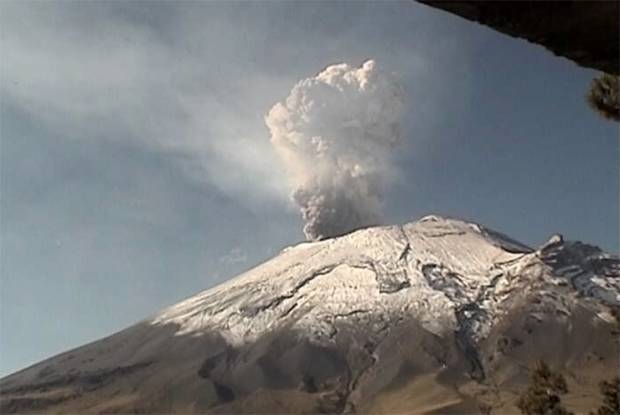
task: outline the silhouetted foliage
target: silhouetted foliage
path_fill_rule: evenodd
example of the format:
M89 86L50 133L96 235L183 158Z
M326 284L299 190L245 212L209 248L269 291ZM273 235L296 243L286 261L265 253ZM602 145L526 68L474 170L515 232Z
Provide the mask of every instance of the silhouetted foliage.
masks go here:
M480 414L485 415L490 415L492 412L493 408L491 405L484 403L479 403L478 406L478 408L480 412Z
M213 382L213 384L216 394L218 398L221 402L229 402L235 399L235 395L233 390L229 387L223 384L217 382Z
M615 415L620 414L620 377L616 377L609 381L604 381L600 383L600 390L603 397L603 405L599 407L595 413L590 413L593 415Z
M553 372L545 362L539 361L531 376L531 382L528 388L518 399L517 406L523 414L530 415L570 415L572 414L561 405L560 395L566 394L568 390L565 379L561 374Z
M587 97L588 102L592 108L605 118L617 121L620 121L620 77L618 76L607 74L603 74L600 76L593 79Z
M612 316L615 320L615 324L612 333L613 334L617 336L620 336L620 307L612 307L610 311Z
M301 386L301 390L302 390L309 393L316 393L318 390L315 381L313 377L307 374L304 374L302 378Z

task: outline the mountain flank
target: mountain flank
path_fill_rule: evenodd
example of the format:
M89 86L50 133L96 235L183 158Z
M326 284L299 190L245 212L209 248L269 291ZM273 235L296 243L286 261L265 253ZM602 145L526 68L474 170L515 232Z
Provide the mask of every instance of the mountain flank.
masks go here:
M277 256L235 278L174 305L120 332L41 362L0 380L0 412L5 413L479 413L517 413L516 398L527 384L530 370L541 359L566 377L569 393L563 398L568 409L582 414L599 406L598 382L615 376L619 363L617 325L613 314L620 304L620 260L593 246L555 236L536 250L476 223L432 215L404 225L367 228L343 236L286 248Z

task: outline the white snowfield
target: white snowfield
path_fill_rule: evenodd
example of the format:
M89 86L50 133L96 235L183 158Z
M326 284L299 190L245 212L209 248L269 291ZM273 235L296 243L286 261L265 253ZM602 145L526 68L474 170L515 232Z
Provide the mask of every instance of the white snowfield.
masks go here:
M540 307L554 307L558 314L570 315L572 307L578 300L604 319L608 318L603 305L620 305L620 276L618 259L591 246L575 242L564 242L560 236L555 236L539 250L533 250L503 235L473 223L436 216L428 216L406 225L368 228L340 237L312 243L303 243L286 249L274 258L225 283L200 293L164 310L149 321L153 325L178 325L178 335L218 332L233 345L251 342L274 329L291 328L315 342L330 342L338 324L373 325L374 332L382 330L381 325L398 318L411 317L420 322L424 328L436 334L455 330L466 321L470 335L474 340L483 337L510 305L529 295L540 296Z

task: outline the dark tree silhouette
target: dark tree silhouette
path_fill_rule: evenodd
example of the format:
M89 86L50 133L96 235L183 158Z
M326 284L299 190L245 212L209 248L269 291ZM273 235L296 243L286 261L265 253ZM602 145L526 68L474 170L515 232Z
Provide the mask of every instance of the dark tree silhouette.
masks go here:
M539 361L531 376L531 383L524 393L518 399L517 406L523 414L530 415L570 415L571 413L562 406L560 396L568 392L568 390L565 379L561 374L553 372L544 361Z
M620 307L612 307L610 311L610 312L615 321L614 327L611 333L619 337L618 341L619 339L620 341Z
M309 393L316 393L318 390L314 378L308 374L304 374L302 378L301 385L301 390L302 390Z
M600 390L603 397L603 403L593 415L615 415L620 414L620 377L616 377L609 381L604 381L600 383Z
M620 121L620 77L618 76L607 74L603 74L600 76L593 79L587 97L588 102L593 109L606 119Z

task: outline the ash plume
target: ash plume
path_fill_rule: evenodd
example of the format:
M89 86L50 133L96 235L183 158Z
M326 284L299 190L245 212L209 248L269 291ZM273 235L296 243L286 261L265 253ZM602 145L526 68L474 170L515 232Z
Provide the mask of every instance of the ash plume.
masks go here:
M304 232L308 240L317 240L341 235L356 229L378 224L381 220L382 192L392 169L391 154L400 141L399 122L403 109L401 88L389 74L381 71L375 61L370 60L357 67L341 64L329 66L316 76L302 80L295 85L286 100L273 106L265 120L271 134L271 142L286 166L289 182L293 188L292 199L299 207L305 223Z

